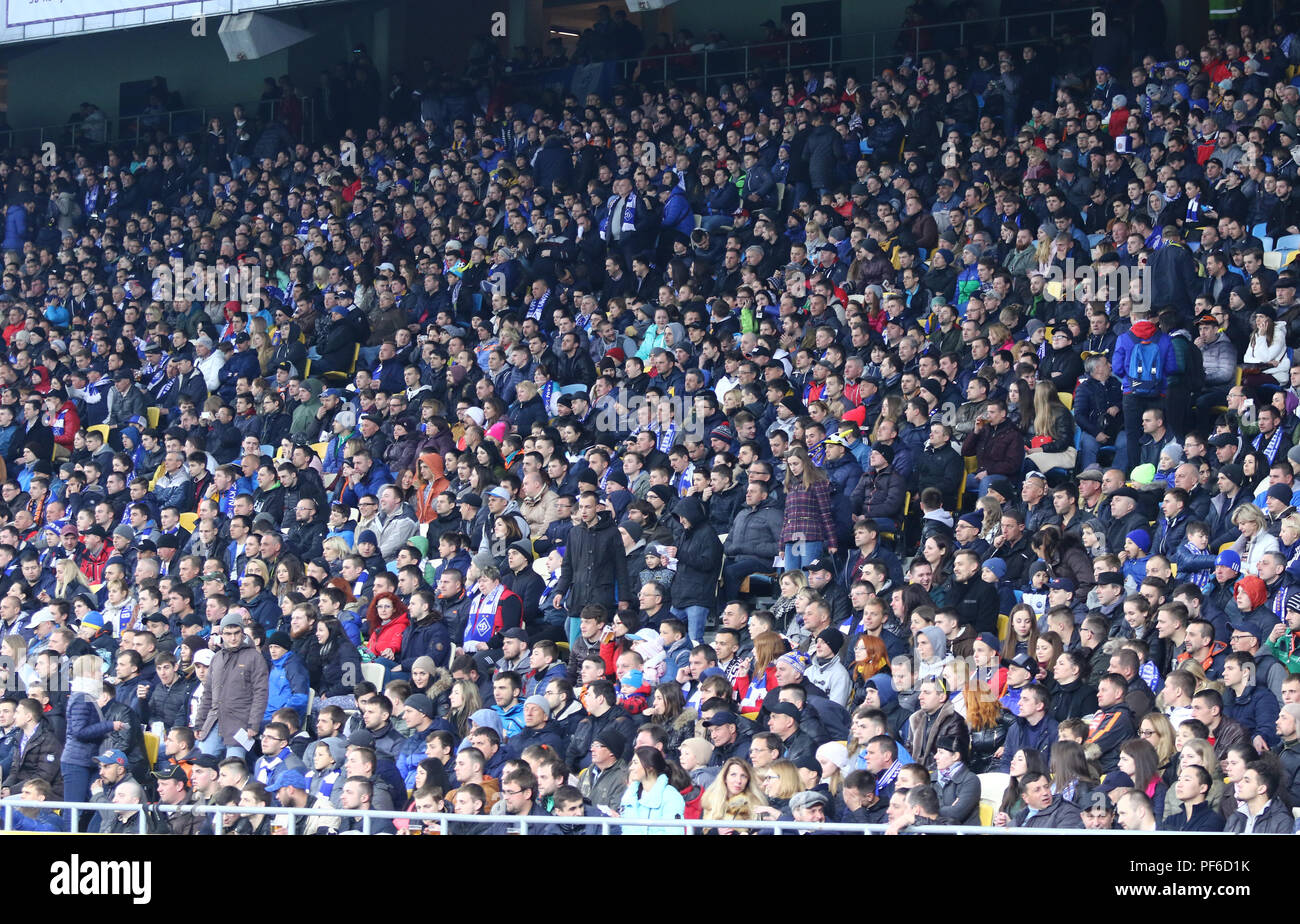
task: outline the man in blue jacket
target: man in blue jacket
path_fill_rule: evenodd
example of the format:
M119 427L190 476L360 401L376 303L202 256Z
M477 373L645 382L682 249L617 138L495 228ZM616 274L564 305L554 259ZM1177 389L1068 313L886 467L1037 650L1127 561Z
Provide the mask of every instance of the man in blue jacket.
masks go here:
M282 708L292 708L302 717L306 712L310 687L310 681L306 667L292 650L293 642L287 633L278 630L268 637L267 648L271 661L268 683L268 698L263 720L269 722L276 711Z
M1114 369L1121 381L1124 430L1118 443L1114 467L1129 471L1129 458L1136 458L1142 433L1142 418L1144 410L1162 406L1166 398L1169 378L1177 369L1172 339L1161 331L1145 309L1135 309L1132 315L1133 323L1130 329L1118 338L1115 350Z
M689 237L695 226L694 213L683 189L677 186L664 183L658 187L659 200L661 207L661 228L658 241L657 250L660 265L666 265L668 258L677 242L689 243Z

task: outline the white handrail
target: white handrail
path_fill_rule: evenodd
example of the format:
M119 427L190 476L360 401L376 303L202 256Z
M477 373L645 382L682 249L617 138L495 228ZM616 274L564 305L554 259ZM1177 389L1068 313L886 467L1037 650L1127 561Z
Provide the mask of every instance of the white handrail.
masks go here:
M495 826L518 825L521 834L527 834L530 828L555 824L597 826L607 835L616 827L686 828L691 831L724 828L775 831L814 831L865 835L885 833L888 825L826 822L820 823L793 821L675 819L625 819L616 817L475 815L346 809L330 807L264 807L146 804L124 804L83 802L31 801L11 798L4 800L3 831L13 831L13 809L27 808L71 810L75 816L88 812L137 813L140 833L145 833L145 809L151 809L163 814L186 813L215 816L215 834L224 832L226 817L251 814L298 817L346 817L362 819L364 833L370 833L371 821L402 818L414 821L436 821L444 835L452 822L459 822ZM1165 835L1206 834L1211 832L1151 832L1038 828L1011 828L945 825L925 825L912 830L916 833L971 835L1077 835L1081 833L1105 835ZM297 834L296 825L290 823L288 834Z

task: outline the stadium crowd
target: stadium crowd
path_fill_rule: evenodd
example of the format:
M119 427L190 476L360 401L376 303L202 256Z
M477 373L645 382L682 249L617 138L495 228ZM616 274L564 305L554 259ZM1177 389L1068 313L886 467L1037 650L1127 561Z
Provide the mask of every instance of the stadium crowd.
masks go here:
M672 820L787 821L887 823L894 833L930 824L1290 833L1300 798L1300 403L1297 174L1300 41L1286 19L1226 30L1115 72L1055 73L1050 45L927 52L877 76L842 70L763 71L718 87L615 85L604 99L528 95L489 105L400 93L338 141L309 145L239 109L199 135L63 149L55 167L21 150L0 160L6 210L0 374L1 761L4 796L103 803L91 830L136 831L133 804L323 807L308 833L357 833L360 808L487 815L456 833L504 832L522 815L551 834L591 834L574 816L662 821L623 833L677 833ZM205 833L212 819L185 811L153 817L150 830ZM66 830L62 814L26 807L13 816L22 830ZM280 834L284 820L248 812L234 834ZM374 830L418 835L422 823L399 817Z

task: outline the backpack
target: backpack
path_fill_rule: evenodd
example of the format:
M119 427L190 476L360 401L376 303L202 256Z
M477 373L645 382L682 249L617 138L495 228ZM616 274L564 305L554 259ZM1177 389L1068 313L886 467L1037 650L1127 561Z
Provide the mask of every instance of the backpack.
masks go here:
M1132 393L1146 395L1160 395L1163 390L1164 371L1161 367L1161 359L1158 341L1154 337L1150 339L1138 339L1129 355L1127 373L1132 385Z

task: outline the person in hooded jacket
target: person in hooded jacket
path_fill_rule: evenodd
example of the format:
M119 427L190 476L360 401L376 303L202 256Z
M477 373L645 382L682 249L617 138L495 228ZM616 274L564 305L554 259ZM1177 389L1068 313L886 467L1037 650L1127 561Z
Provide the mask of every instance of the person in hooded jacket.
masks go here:
M689 636L693 644L703 640L706 620L716 605L718 576L722 565L723 546L709 521L703 505L696 497L685 497L679 503L673 512L683 527L676 551L669 553L678 560L678 570L670 589L672 613L687 623Z
M545 591L545 582L533 568L534 556L531 542L527 539L520 539L509 546L506 553L506 567L502 574L502 583L521 599L523 608L523 623L528 629L531 641L545 627L541 615L542 597Z

